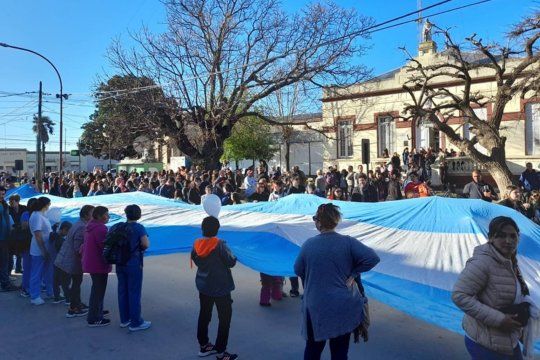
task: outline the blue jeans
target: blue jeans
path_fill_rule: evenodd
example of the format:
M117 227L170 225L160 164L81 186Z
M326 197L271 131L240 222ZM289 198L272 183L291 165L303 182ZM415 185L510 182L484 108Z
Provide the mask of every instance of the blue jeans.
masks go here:
M118 296L119 310L121 323L125 323L130 322L130 327L138 327L143 321L141 314L141 298L143 274L143 268L139 265L133 265L123 266L117 265L116 270L118 281Z
M23 271L22 278L22 287L25 291L29 292L31 273L31 257L28 251L21 254L22 258Z
M465 337L465 346L471 357L471 360L521 360L523 359L521 350L519 344L514 349L513 355L508 355L499 353L491 350L475 342L466 336Z
M32 267L31 267L30 290L30 295L31 299L36 299L40 297L41 292L41 288L42 282L45 282L46 292L49 297L53 297L52 276L50 273L49 261L45 261L44 256L36 256L32 255L31 258Z

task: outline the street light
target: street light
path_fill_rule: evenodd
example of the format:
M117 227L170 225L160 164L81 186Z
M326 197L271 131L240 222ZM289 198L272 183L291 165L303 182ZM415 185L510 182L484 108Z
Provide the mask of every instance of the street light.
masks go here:
M68 96L67 94L63 94L63 84L62 79L58 70L54 64L47 58L41 54L37 52L32 50L3 43L0 42L0 46L3 47L15 49L31 53L36 55L40 57L46 61L52 66L56 73L58 77L60 85L60 94L56 94L56 98L60 98L60 122L59 145L59 175L61 176L62 171L63 167L63 154L62 150L63 130L63 99L67 100Z

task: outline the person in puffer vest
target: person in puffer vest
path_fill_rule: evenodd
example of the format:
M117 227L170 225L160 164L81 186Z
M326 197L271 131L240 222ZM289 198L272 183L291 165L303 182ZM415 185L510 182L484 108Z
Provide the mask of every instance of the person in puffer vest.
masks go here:
M190 257L197 267L196 286L199 292L200 306L198 321L197 337L200 345L199 357L217 354L217 359L228 360L238 359L237 355L226 352L232 314L232 302L231 293L235 287L232 275L231 268L235 266L237 260L224 241L217 238L217 234L220 226L219 220L214 217L210 216L202 220L202 238L196 240ZM217 337L215 346L209 342L208 329L214 304L216 305L219 321Z
M530 310L534 305L518 264L517 255L517 248L519 241L519 229L514 220L508 217L501 216L493 219L489 225L488 242L478 246L474 250L473 256L469 259L454 286L452 294L452 300L465 314L462 325L465 332L465 345L472 359L505 359L519 360L523 359L519 343L530 316Z

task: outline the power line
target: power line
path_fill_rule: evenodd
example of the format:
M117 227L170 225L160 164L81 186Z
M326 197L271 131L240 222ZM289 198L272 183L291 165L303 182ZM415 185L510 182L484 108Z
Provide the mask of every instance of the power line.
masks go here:
M368 27L364 29L326 41L315 46L303 48L291 51L289 54L282 54L263 60L250 63L237 67L214 72L208 72L205 76L224 74L232 71L244 69L248 67L258 65L267 62L282 59L285 55L286 57L305 51L319 48L345 39L362 35L367 35L371 33L371 29L375 29L379 27L412 15L417 14L423 11L440 6L454 0L444 0L439 2L418 10L413 11L399 16ZM169 83L152 85L129 89L123 89L97 92L97 94L105 94L122 92L133 93L132 90L139 90L141 91L154 89L169 85L174 83ZM184 79L179 82L184 82L202 79L202 75ZM87 95L90 93L74 93L80 95ZM414 19L409 22L416 22L418 19ZM100 101L107 99L106 98L97 100ZM112 96L116 97L117 95Z
M437 7L453 0L444 0L421 9L407 13L371 26L365 29L333 39L329 40L309 49L317 48L329 45L335 42L348 38L365 34L366 35L400 26L412 22L418 22L417 18L382 27L382 26L424 11ZM144 91L159 88L173 84L173 82L169 83L159 84L126 89L122 89L98 92L95 94L106 94L115 93L115 95L97 99L93 99L93 104L86 100L77 100L82 103L86 102L87 105L77 104L69 104L76 106L81 106L96 107L95 102L98 102ZM493 0L483 0L423 16L426 17L433 17L489 2ZM266 60L243 65L240 67L227 69L215 72L210 72L205 76L222 74L252 66L275 59L276 60L282 58L284 55L279 55ZM183 83L194 80L203 80L202 75L180 80ZM285 56L288 56L303 51L308 50L308 48L293 51ZM95 93L75 93L72 95L87 95L91 96ZM319 89L318 87L304 89L304 91ZM70 114L72 116L85 117L80 115ZM57 103L53 101L45 101L51 103Z
M493 0L483 0L477 2L468 4L450 9L443 11L427 15L426 18L429 17L433 17L447 13L455 11L474 6L492 1ZM371 31L371 33L373 33L384 30L399 26L410 22L412 21L406 21L395 24ZM418 20L413 20L416 21Z
M38 93L35 91L30 91L19 93L12 93L1 91L0 92L0 98L16 96L21 96L29 94L33 94Z
M413 19L382 27L382 26L424 11L437 7L454 0L444 0L439 2L415 11L410 12L374 25L350 34L344 35L340 37L326 41L313 47L296 50L285 56L288 56L310 49L323 47L344 39L364 34L366 35L400 26L409 23L418 21L418 19ZM85 95L92 96L96 94L116 94L111 96L90 100L82 100L72 99L86 104L88 105L76 104L69 104L75 106L82 106L95 107L98 102L140 92L164 87L173 84L173 82L153 85L132 88L104 91L93 93L74 93L71 95ZM265 60L243 65L239 67L227 69L215 72L208 72L205 76L222 74L233 71L243 69L247 67L282 58L285 55L278 55ZM493 0L483 0L423 16L426 17L433 17L447 13L478 5L492 1ZM179 82L184 83L190 81L203 79L202 75L180 80ZM306 90L314 90L320 88L316 87ZM57 103L53 101L47 101L45 102Z
M413 19L394 24L380 28L380 26L394 21L446 3L453 0L446 0L407 14L380 23L359 31L358 34L351 34L327 41L310 49L321 47L348 37L355 36L365 32L368 35L380 31L385 30L404 25L405 24L418 21L417 19ZM124 89L109 91L109 92L118 94L102 98L99 98L94 101L98 102L140 92L164 87L175 83L173 82L168 83L129 89ZM483 0L457 7L423 16L424 17L433 17L489 2L493 0ZM262 62L256 62L251 64L247 64L237 68L226 69L218 72L212 72L206 74L208 75L221 74L242 69L248 66L256 65ZM183 83L194 80L203 80L202 75L177 81ZM269 59L278 59L283 56L277 56ZM373 29L378 27L378 29L366 31L369 29Z

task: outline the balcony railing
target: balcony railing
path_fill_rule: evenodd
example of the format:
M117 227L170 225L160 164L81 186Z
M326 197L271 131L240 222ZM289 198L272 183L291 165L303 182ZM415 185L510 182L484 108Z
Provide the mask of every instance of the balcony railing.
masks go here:
M463 175L467 174L470 175L471 172L476 169L479 170L484 170L484 167L468 157L448 157L445 159L448 165L448 175ZM435 166L439 167L438 166L438 161Z

